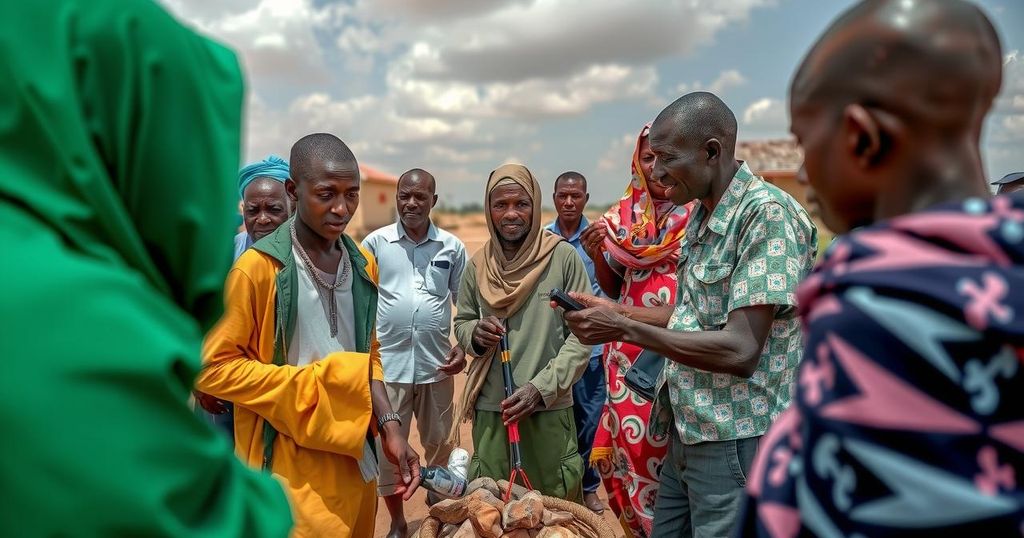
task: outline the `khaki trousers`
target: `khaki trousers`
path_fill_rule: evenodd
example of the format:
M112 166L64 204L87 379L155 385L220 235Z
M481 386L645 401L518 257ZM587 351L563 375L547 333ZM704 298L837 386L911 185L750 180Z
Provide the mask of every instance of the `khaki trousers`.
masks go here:
M453 447L445 442L452 424L453 416L454 379L449 377L440 381L427 384L395 383L385 383L392 409L401 416L401 433L407 440L411 429L412 420L415 415L421 443L423 447L422 460L426 466L436 465L446 467ZM399 469L384 457L381 445L382 440L378 437L377 450L380 468L380 474L378 482L378 496L389 496L394 494L396 486L401 483Z

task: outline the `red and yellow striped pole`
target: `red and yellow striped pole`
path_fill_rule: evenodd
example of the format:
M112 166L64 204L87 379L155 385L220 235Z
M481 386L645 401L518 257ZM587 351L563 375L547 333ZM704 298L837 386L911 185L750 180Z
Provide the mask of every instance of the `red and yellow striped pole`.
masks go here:
M517 477L521 477L522 482L529 490L533 489L525 472L522 467L521 453L519 444L520 436L517 423L511 423L507 427L510 449L511 474L509 480L509 485L504 496L504 501L508 503L511 499L512 487ZM501 335L499 350L506 398L511 397L514 391L510 362L510 353L507 332Z

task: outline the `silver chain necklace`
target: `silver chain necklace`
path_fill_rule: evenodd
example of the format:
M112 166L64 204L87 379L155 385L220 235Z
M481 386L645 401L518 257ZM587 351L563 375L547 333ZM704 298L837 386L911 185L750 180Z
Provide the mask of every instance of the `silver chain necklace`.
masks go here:
M338 240L338 246L342 252L342 269L334 284L330 285L324 280L297 238L294 220L290 226L290 233L293 244L297 246L298 251L307 271L318 287L318 294L322 294L321 289L327 292L327 300L329 308L330 334L332 338L337 337L338 332L336 299L334 292L346 283L351 272L351 263L340 236Z

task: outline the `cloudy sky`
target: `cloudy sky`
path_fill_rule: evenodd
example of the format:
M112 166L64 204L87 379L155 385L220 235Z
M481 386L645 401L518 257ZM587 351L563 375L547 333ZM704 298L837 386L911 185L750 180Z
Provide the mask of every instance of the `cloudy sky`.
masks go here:
M525 163L546 187L561 171L576 169L589 177L593 203L604 204L618 198L628 178L630 154L639 128L679 95L700 88L718 93L737 114L741 140L786 137L785 94L789 78L805 51L833 17L852 2L843 0L455 0L162 0L180 19L234 47L241 55L248 82L245 157L248 161L273 153L286 156L292 143L306 133L324 131L336 134L351 146L360 162L394 174L419 166L435 173L442 203L452 205L481 201L485 178L497 165L512 161ZM987 173L995 178L1023 167L1024 133L1024 0L981 0L1000 32L1006 57L1003 92L987 128L985 140Z

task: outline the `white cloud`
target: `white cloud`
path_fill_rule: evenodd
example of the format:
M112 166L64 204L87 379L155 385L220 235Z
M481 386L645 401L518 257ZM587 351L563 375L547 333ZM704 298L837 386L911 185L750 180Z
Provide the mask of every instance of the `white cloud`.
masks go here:
M682 95L693 92L700 91L707 91L720 96L729 89L742 86L746 84L747 80L738 70L734 69L723 71L710 83L706 83L700 81L686 82L678 84L675 89L675 94L668 96L668 100L673 100Z
M1003 69L1003 85L992 111L986 121L983 154L987 172L993 180L1011 172L1021 171L1020 147L1024 147L1024 55L1018 50L1011 50L1005 55Z
M997 99L995 109L996 113L1017 112L1024 112L1024 55L1017 50L1013 50L1005 55L1003 70L1003 83L1000 95Z
M526 116L550 116L579 115L589 110L596 104L622 99L641 98L651 95L657 82L657 73L652 67L635 68L619 65L594 65L583 72L566 79L535 79L511 85L495 84L487 87L485 105L497 115Z
M431 145L426 147L426 156L433 162L444 165L455 164L478 163L490 163L495 159L496 152L491 148L457 150L448 146L436 145Z
M346 26L341 32L337 40L337 44L340 49L345 52L356 53L372 53L380 51L384 46L384 42L376 32L369 28L364 26Z
M519 4L528 2L528 0L509 1L505 0L417 0L411 2L407 0L363 0L357 3L357 9L363 16L377 19L392 20L396 19L412 21L418 23L426 23L478 16L505 8L514 3Z
M719 77L714 80L708 87L709 92L719 95L728 89L744 85L748 81L738 70L732 69L720 73Z
M1013 114L1003 118L1000 124L1005 131L1006 137L1011 141L1020 140L1024 140L1024 114Z
M289 108L289 115L308 114L312 120L316 120L327 123L334 123L336 128L343 128L352 126L357 115L362 112L373 110L380 102L379 98L372 96L364 96L340 102L332 101L330 96L324 93L312 93L294 101ZM310 126L314 128L318 126L314 125Z
M1017 50L1012 50L1006 54L1003 69L1003 85L988 121L989 136L988 140L996 145L1009 144L1019 145L1024 144L1024 56Z
M639 132L635 133L627 133L611 141L608 148L598 161L597 165L597 169L604 172L617 173L621 173L624 178L628 176L630 168L630 163L636 144Z
M589 111L594 105L617 100L640 99L652 96L658 80L654 67L635 68L621 65L594 65L582 72L568 77L548 78L536 78L514 83L499 82L481 85L411 78L404 69L405 64L400 63L388 74L388 82L400 106L412 113L448 116L453 115L477 118L516 118L522 120L578 115Z
M739 136L743 138L769 136L783 136L788 130L788 115L784 101L775 98L763 97L750 104L743 112Z
M391 99L369 95L343 100L334 100L324 93L314 93L299 98L292 102L283 120L285 125L294 126L298 132L327 131L337 133L345 140L371 140L382 147L390 145L441 143L445 142L460 143L476 142L478 123L471 119L431 117L412 117L397 113Z
M329 80L329 70L324 62L324 52L317 40L316 31L334 25L340 25L348 8L340 3L315 7L310 0L163 0L170 10L202 31L213 35L229 44L237 50L249 76L256 80L273 78L278 81L292 80L302 85L322 84Z
M1024 95L1014 95L1010 100L1010 108L1014 111L1019 111L1024 112Z
M745 20L756 7L773 4L775 0L686 0L680 3L651 0L623 3L616 0L357 0L345 3L314 0L160 0L184 21L237 49L247 73L246 155L250 160L272 152L286 156L293 141L312 131L334 132L347 141L361 161L395 172L416 166L433 166L451 182L479 180L505 156L512 160L536 158L545 147L538 135L547 121L586 115L599 106L622 101L663 105L656 62L667 57L686 55L711 42L717 33ZM600 157L617 178L626 174L635 134L630 134L618 157ZM707 84L718 93L746 83L742 74L730 68ZM584 156L593 163L594 153Z
M422 32L422 45L433 61L418 63L412 74L417 77L480 83L493 82L512 82L534 78L561 77L582 71L595 64L643 65L652 63L663 57L690 53L698 46L709 42L718 31L747 17L752 9L768 3L764 0L736 0L729 2L710 0L691 0L681 5L653 0L626 3L614 0L564 0L560 1L540 1L525 5L517 4L477 17L459 20L446 24L442 33L427 27Z

